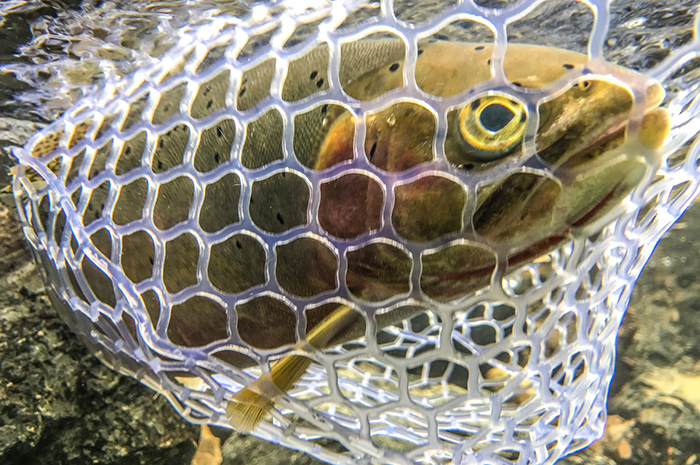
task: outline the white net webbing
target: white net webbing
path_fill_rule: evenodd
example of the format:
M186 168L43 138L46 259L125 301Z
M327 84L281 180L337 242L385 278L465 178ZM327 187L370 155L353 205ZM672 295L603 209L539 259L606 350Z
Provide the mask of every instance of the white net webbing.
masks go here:
M61 313L109 364L165 395L188 421L228 426L225 410L233 395L268 371L292 349L313 360L299 381L274 399L274 407L253 434L334 463L548 463L601 437L605 421L607 392L614 364L616 335L636 278L660 237L698 194L700 147L691 141L698 129L697 83L678 70L690 67L700 48L694 40L642 75L629 75L603 60L610 6L605 0L570 3L593 18L587 46L590 63L567 67L560 77L539 88L512 83L506 70L509 30L549 2L523 1L497 8L471 0L434 6L413 17L420 5L397 12L392 1L294 1L257 4L240 17L217 15L179 29L180 39L165 54L124 77L113 76L14 153L20 162L13 187L27 236L46 274L47 287ZM662 105L670 111L673 129L656 159L633 138L617 152L646 162L639 185L603 215L579 225L572 235L526 260L514 260L528 250L528 234L497 240L480 230L474 219L484 187L496 186L509 175L557 180L557 173L536 154L536 117L528 120L521 156L482 169L455 163L449 156L450 114L478 95L514 95L533 116L541 105L592 76L622 86L642 101L647 80L661 81L670 93ZM488 52L491 76L444 96L428 90L417 78L417 59L432 39L466 41ZM394 170L373 161L372 122L400 104L426 113L435 126L425 159ZM308 154L317 115L323 130L350 114L348 158L322 166ZM311 327L340 305L355 309L360 325L321 351L302 344ZM427 270L447 254L470 263L447 270L472 281L458 295L433 285ZM401 77L398 86L388 82L360 96L351 84L382 64ZM352 43L384 44L370 59L354 58ZM348 193L358 182L380 202L333 194L333 189ZM351 210L356 202L365 208L356 225L333 213ZM448 223L438 205L454 201L459 205L456 223ZM423 203L409 196L427 184L441 192ZM644 104L634 106L628 132L639 131ZM393 276L361 275L362 267L375 267ZM279 321L286 333L259 334ZM419 234L411 219L428 224ZM436 204L435 216L419 212ZM488 271L472 279L474 269Z

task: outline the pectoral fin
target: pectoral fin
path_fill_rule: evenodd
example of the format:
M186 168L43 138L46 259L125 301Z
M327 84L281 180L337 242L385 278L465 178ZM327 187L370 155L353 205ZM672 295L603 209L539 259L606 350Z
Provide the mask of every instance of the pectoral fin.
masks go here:
M288 355L276 363L269 373L265 373L247 387L236 393L227 406L226 415L232 427L242 433L248 433L252 431L267 412L272 408L275 398L286 392L301 378L308 368L311 362L310 358L300 355ZM360 316L356 311L347 306L341 305L307 334L307 340L298 345L295 349L304 349L309 344L318 349L325 347L334 337L354 323Z

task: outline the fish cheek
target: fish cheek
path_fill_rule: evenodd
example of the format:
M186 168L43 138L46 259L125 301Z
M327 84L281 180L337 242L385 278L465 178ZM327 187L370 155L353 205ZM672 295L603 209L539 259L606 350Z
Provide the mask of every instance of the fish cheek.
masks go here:
M540 123L536 137L536 147L539 157L551 165L557 165L564 157L567 152L581 141L581 135L586 133L586 123L577 118L571 113L571 109L575 107L580 100L572 95L572 90L554 99L541 103L538 107L538 112Z
M464 166L465 164L471 166L473 161L467 155L464 150L464 142L461 136L459 125L459 109L449 111L447 116L448 122L448 126L447 135L444 148L447 159L453 166L460 167Z
M553 229L557 227L553 222L555 207L561 195L561 185L553 179L529 173L515 173L498 184L482 187L477 192L479 206L473 217L473 225L476 232L483 237L493 242L518 242L526 239L535 240L541 237L531 238L533 234L544 237Z

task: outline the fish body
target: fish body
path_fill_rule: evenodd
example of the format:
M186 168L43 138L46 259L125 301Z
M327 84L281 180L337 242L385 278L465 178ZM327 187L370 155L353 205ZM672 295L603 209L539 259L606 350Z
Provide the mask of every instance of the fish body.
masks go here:
M512 267L538 258L613 209L643 179L650 162L646 156L632 156L620 149L628 143L651 157L669 134L669 116L661 107L663 88L647 82L645 102L636 102L628 86L595 76L585 77L532 107L517 89L544 89L588 62L585 55L541 46L509 45L503 65L504 76L514 85L493 90L484 85L492 79L492 44L435 42L421 44L415 67L415 83L432 100L455 100L440 124L435 107L403 99L360 114L348 102L326 101L293 117L293 169L283 169L251 181L244 176L286 159L285 122L279 108L269 105L244 127L239 151L233 149L239 122L225 116L200 133L177 121L155 139L146 131L131 133L127 141L107 137L87 169L76 154L69 168L59 170L67 184L84 178L74 202L86 229L94 221L109 221L116 225L112 232L101 229L91 233L90 242L107 259L117 264L132 284L146 290L150 281L159 290L140 292L152 322L174 345L197 348L231 336L227 326L233 323L239 340L258 351L288 349L311 352L365 335L366 318L346 304L330 302L306 311L306 339L298 340L296 315L284 302L255 292L272 280L292 299L314 298L346 286L346 299L375 306L416 294L411 280L416 260L421 260L420 293L427 303L451 304L489 285L499 262ZM405 52L402 41L385 40L350 43L341 47L340 83L350 100L373 102L404 85ZM297 354L280 359L269 373L234 397L227 412L237 429L250 431L278 396L300 378L311 360ZM327 47L321 45L290 64L280 93L284 101L299 102L329 88ZM267 101L276 68L272 58L245 70L236 84L235 112L250 114ZM73 278L73 292L88 303L92 298L113 307L117 299L112 279L86 258L78 271L85 276L82 285ZM100 129L90 137L89 127L114 124L108 118L77 123L68 137L60 127L28 148L35 158L49 157L66 137L67 147L78 146L85 137L100 138ZM224 107L229 80L222 73L201 85L188 111L195 120ZM228 319L219 302L200 294L172 306L166 323L158 319L165 301L159 295L181 296L197 285L236 308L235 320ZM177 116L184 91L176 86L162 94L150 122L158 126ZM401 320L425 308L409 303L375 317L378 329ZM134 100L122 123L121 132L138 122L147 100ZM247 354L233 350L217 356L234 367L245 367L255 363ZM88 189L87 184L106 170L129 180L115 189L113 180ZM338 259L330 246L347 244L345 277L338 278ZM628 124L642 104L641 130L632 141L627 134ZM205 184L187 174L169 176L188 162L207 180ZM295 229L318 223L317 235L293 236ZM132 174L146 170L169 178L154 187L151 177ZM238 168L215 178L208 174L233 161ZM275 246L274 277L266 269L268 248ZM526 136L532 126L537 155L528 152ZM357 153L356 134L360 122L364 127L363 149ZM40 224L52 207L47 200L36 213ZM247 217L259 233L235 226ZM182 223L201 229L202 237L187 232ZM407 246L423 248L419 257L409 256ZM138 231L120 234L137 221L144 225ZM202 236L208 241L203 263ZM261 244L262 235L275 244Z
M443 303L462 298L489 284L495 265L494 253L486 247L505 251L510 266L529 261L549 251L613 207L636 186L646 171L646 161L624 157L617 159L608 155L626 142L626 126L635 103L629 89L602 79L587 79L538 106L536 148L555 176L546 177L528 173L511 174L479 189L472 222L474 245L449 248L422 263L421 287L425 294ZM463 107L449 112L444 151L451 165L477 173L495 169L507 159L522 157L523 137L528 118L534 118L516 97L487 91L470 98ZM419 104L400 102L365 116L366 133L363 150L370 163L384 172L399 173L434 160L437 125L433 113ZM424 92L441 97L452 97L491 78L490 60L494 49L488 44L433 42L420 49L415 71L417 84ZM414 183L404 196L410 207L392 217L393 226L407 241L428 242L461 230L466 201L461 190L456 190L440 176ZM538 46L510 45L504 61L505 76L522 88L542 88L563 77L571 69L586 66L587 57L578 53ZM311 137L303 136L304 150L317 155L313 167L321 171L353 159L354 116L345 110L324 110L325 118L315 118L316 124L304 125L298 131L318 131ZM326 211L323 201L317 213L322 226L331 223L337 236L349 238L373 230L372 213L383 200L383 193L368 177L359 177L341 188L343 197L354 199L349 209L330 202ZM351 294L367 300L384 300L396 294L408 279L409 268L397 273L395 250L369 249L347 273L347 284ZM250 431L275 397L291 387L289 376L274 383L280 372L290 375L287 362L303 364L293 377L300 377L311 360L298 356L288 356L251 387L237 393L226 412L237 430ZM377 67L358 76L346 78L345 91L354 98L369 101L403 85L403 61L400 43L368 43L365 51L371 55L376 46L390 49L379 62L363 60ZM650 152L660 147L671 128L666 110L658 108L665 91L657 84L648 84L646 106L648 110L640 138ZM333 342L362 335L348 326L346 307L340 306L327 315L324 330ZM477 125L490 104L502 113L493 115L492 128L481 127L482 137L465 138L465 124ZM503 135L493 128L515 122L509 134ZM394 313L391 318L402 319L416 310Z

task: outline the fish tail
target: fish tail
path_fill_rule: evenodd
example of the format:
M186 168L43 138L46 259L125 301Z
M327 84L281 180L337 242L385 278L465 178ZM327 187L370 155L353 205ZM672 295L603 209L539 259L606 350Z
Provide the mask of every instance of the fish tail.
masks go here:
M304 375L312 360L304 355L287 355L274 365L269 373L265 373L247 387L236 393L227 405L226 416L233 428L242 433L250 433L274 405L274 399L291 388ZM306 342L317 348L325 346L338 334L356 319L360 315L349 307L343 305L334 310L331 314L308 333Z

